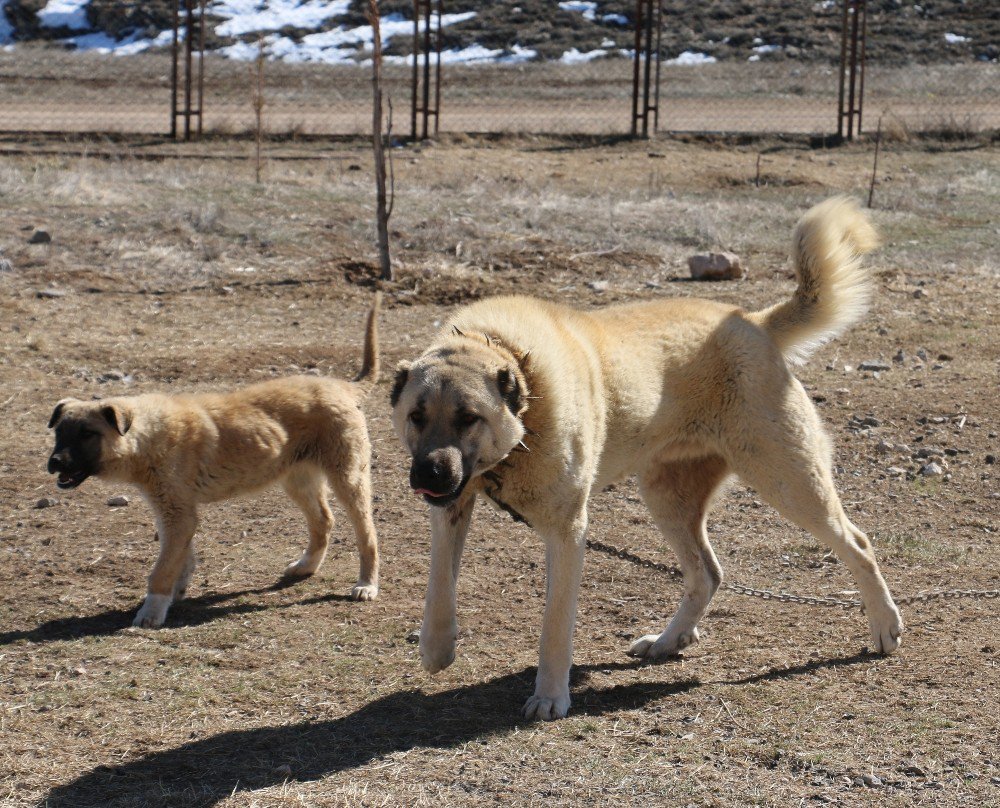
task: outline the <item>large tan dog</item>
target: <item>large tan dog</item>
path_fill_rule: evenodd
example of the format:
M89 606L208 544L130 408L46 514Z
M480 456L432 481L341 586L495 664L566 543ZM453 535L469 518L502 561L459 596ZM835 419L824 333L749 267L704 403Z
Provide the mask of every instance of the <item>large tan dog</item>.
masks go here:
M697 625L722 580L722 572L705 533L706 514L720 485L733 472L782 513L829 545L848 566L862 593L875 650L886 654L898 648L903 625L866 537L845 515L831 480L831 447L809 397L788 367L858 319L866 309L872 288L859 256L876 245L877 235L853 202L839 197L812 208L797 225L794 248L799 287L789 301L752 314L724 304L692 298L615 306L586 312L527 297L505 297L476 302L454 314L432 346L411 365L401 365L392 395L394 427L412 455L410 485L431 504L432 549L420 648L423 667L434 673L453 662L457 630L455 603L460 558L477 493L534 526L546 543L547 591L535 692L522 710L527 717L556 718L567 714L572 643L591 492L636 473L641 494L683 569L685 590L679 609L662 633L638 638L628 652L649 662L665 659L698 640Z
M359 580L350 593L355 600L373 600L378 594L379 555L371 510L370 442L361 404L376 382L379 374L377 316L380 299L377 295L367 320L362 369L354 382L305 376L273 380L228 393L172 396L154 394L89 401L65 399L57 403L48 426L55 429L55 447L47 465L50 473L57 473L59 488L75 488L90 476L136 484L155 512L160 554L149 577L147 596L133 623L140 627L162 626L171 602L183 596L195 565L192 541L197 522L196 505L256 491L279 481L306 516L309 533L308 549L284 571L289 578L313 575L324 559L334 519L327 502L329 484L353 524L361 559Z

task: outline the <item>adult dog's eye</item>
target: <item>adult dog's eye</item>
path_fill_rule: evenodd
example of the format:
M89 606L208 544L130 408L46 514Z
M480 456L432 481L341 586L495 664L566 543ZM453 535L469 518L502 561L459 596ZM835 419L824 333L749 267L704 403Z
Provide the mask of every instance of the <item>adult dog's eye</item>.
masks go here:
M416 428L421 428L426 422L426 417L424 413L418 409L409 414L408 419Z
M462 412L457 415L456 422L460 428L467 428L481 420L480 416L471 412Z

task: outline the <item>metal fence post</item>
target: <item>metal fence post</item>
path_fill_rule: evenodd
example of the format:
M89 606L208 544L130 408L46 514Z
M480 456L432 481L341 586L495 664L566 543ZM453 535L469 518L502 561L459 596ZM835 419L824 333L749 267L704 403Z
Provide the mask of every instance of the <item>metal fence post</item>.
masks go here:
M411 138L418 138L418 123L421 137L426 139L430 133L430 118L434 117L434 134L438 134L441 91L441 64L443 0L414 0L414 28L413 63L411 94ZM437 17L437 27L432 30L432 18L435 13ZM431 58L432 50L435 56L435 68L431 71ZM421 43L421 19L423 23L423 35ZM433 103L431 93L433 83Z
M173 22L171 88L171 114L170 137L178 138L178 118L183 117L184 141L192 140L192 117L197 117L195 135L200 137L203 129L204 61L205 20L205 0L173 0ZM183 108L178 108L180 93L180 36L183 28ZM193 74L195 43L197 37L198 68L197 85ZM185 21L181 22L181 5L183 1ZM196 2L198 10L197 29L195 19L195 6Z
M861 133L866 53L867 7L867 0L843 0L844 4L842 18L838 110L838 137L854 140L856 120L858 134Z
M639 135L641 122L641 137L649 137L650 112L654 114L654 133L658 127L659 119L660 45L662 32L662 3L657 0L637 0L635 16L635 47L633 59L633 90L631 136ZM652 60L656 60L655 81L655 88L650 87L653 81ZM640 74L642 78L642 85L640 89ZM640 110L640 91L642 97ZM654 29L656 34L654 47ZM649 100L653 92L653 101Z

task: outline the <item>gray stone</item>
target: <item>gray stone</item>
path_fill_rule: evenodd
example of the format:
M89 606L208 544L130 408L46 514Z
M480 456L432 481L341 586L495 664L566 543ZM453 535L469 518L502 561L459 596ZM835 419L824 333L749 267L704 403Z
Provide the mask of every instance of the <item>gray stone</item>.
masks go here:
M52 299L65 297L67 293L65 290L50 287L45 289L39 290L36 293L36 297L41 298L47 298Z
M688 257L688 266L692 278L696 280L736 280L744 278L746 274L739 257L735 254L727 252L716 253L698 254Z
M49 244L52 240L51 236L47 231L39 229L35 231L28 241L28 243L33 245L40 244Z
M587 286L591 289L598 292L602 292L606 291L609 287L609 282L605 280L599 280L597 281L592 281L587 283Z
M34 507L37 509L42 509L51 507L55 506L59 504L59 500L49 497L43 497L37 501Z
M887 472L890 476L897 477L902 476L906 473L904 469L896 466L891 466L887 468Z
M922 288L917 288L913 293L913 297L917 299L924 299L928 297L928 293Z
M116 495L107 499L106 504L112 507L123 507L129 505L129 499L124 495Z
M944 468L936 462L932 461L921 468L919 473L923 476L940 476L944 474Z
M891 368L890 364L881 360L866 360L859 363L858 368L861 371L887 371Z

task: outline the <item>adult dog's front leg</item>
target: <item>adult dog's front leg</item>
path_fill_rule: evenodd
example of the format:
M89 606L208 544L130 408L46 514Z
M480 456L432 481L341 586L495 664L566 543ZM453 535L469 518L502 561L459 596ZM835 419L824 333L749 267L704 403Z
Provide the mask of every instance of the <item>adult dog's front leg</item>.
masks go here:
M159 509L158 518L159 556L149 576L147 594L144 602L133 622L134 627L157 628L164 623L168 609L173 601L176 586L187 564L190 548L197 522L196 512L193 506L170 503Z
M585 509L579 513L570 526L553 531L542 531L546 540L546 562L547 572L546 601L540 645L540 656L534 695L525 703L522 712L525 717L549 720L566 717L570 705L569 674L572 661L573 641L578 596L583 566L587 517Z
M448 667L454 660L458 628L456 614L456 587L464 545L476 496L468 495L446 508L434 507L430 508L432 536L430 570L419 647L423 667L431 674Z

